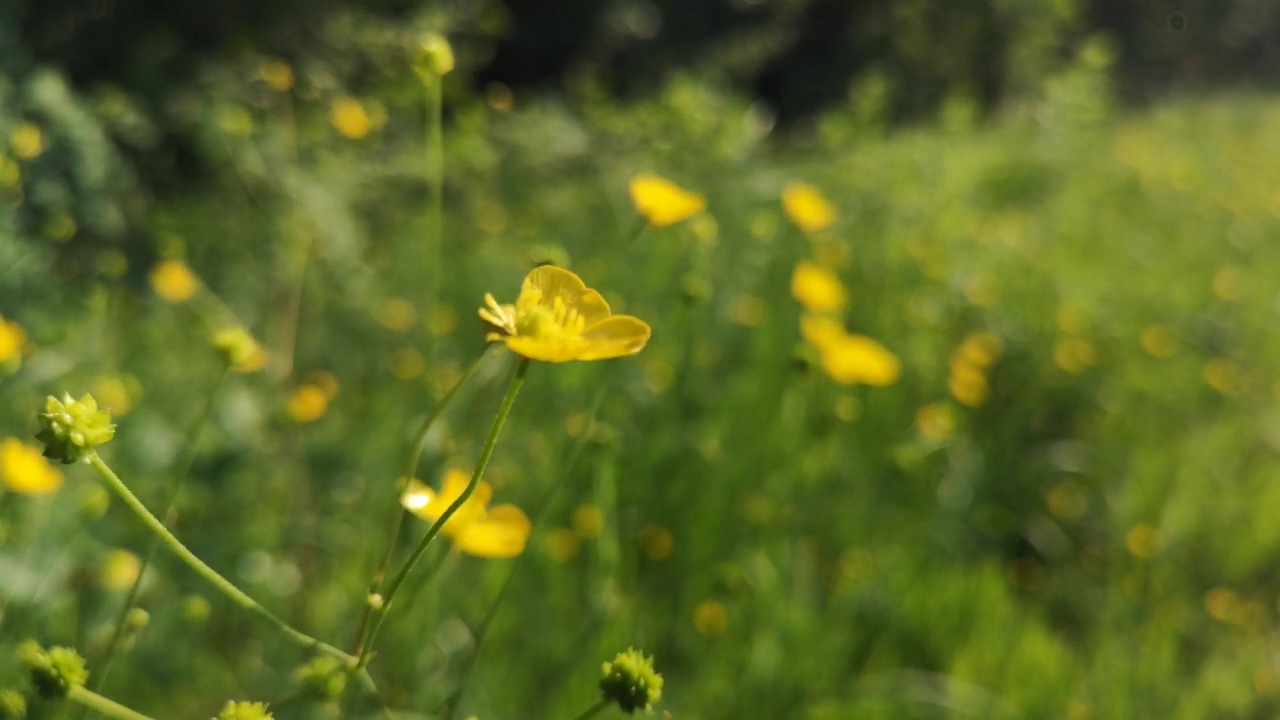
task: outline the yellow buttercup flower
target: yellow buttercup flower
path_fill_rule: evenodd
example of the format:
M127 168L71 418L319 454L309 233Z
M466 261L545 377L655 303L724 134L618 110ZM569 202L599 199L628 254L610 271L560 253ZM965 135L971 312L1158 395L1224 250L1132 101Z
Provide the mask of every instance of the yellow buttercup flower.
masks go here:
M330 121L334 128L343 136L349 139L356 140L366 137L374 127L366 106L357 99L346 95L335 99L331 104L330 111Z
M154 290L160 297L169 302L178 303L188 300L195 294L199 287L199 281L185 264L177 260L163 260L154 267L150 274L150 280Z
M598 292L587 287L579 277L564 269L549 265L536 268L525 277L515 304L500 305L490 293L485 295L485 307L479 310L480 317L493 328L485 337L489 342L501 342L518 354L530 359L551 362L603 360L636 354L646 345L651 333L649 325L635 317L624 315L612 315L609 306Z
M16 323L0 316L0 364L20 357L27 343L27 337L25 331Z
M841 322L831 317L818 315L808 315L801 318L801 333L805 340L818 350L821 368L836 382L848 385L860 383L876 386L886 386L895 383L901 375L901 365L896 355L872 338L861 335L848 333Z
M636 211L647 220L650 225L656 228L662 228L682 221L700 213L708 206L705 196L685 189L666 179L651 173L639 173L631 178L629 185L629 192Z
M532 529L532 525L525 513L515 505L505 504L488 507L493 489L482 479L471 495L448 520L442 530L459 551L475 556L489 558L508 558L518 556L523 552ZM461 496L469 482L468 473L458 469L450 469L445 476L439 493L417 480L411 480L401 499L402 506L418 517L434 523L442 516L447 508Z
M60 488L64 479L63 474L46 459L39 448L25 443L16 438L8 437L0 441L0 479L8 489L19 494L35 497L51 494Z
M835 223L836 215L835 207L814 186L801 182L791 182L783 189L782 200L784 210L791 221L805 233L814 233L828 228Z
M824 371L836 382L848 385L860 383L876 386L887 386L896 382L901 374L900 362L896 355L872 338L855 334L848 334L820 350L820 363Z
M834 312L844 307L847 301L847 292L837 276L825 269L809 262L800 262L794 270L791 285L791 293L809 312Z

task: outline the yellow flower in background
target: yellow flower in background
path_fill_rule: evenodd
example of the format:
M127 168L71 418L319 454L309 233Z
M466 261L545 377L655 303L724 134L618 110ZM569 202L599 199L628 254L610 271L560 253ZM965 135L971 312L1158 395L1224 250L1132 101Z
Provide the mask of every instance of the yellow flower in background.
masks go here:
M1140 335L1140 343L1143 350L1149 355L1158 359L1167 359L1176 354L1178 347L1178 339L1174 330L1167 325L1155 324L1144 328Z
M150 281L155 292L163 299L169 302L178 303L188 300L196 293L199 287L200 282L185 264L177 260L162 260L152 270L150 274Z
M979 331L967 335L952 356L952 364L964 363L973 366L978 369L987 369L999 359L1003 352L1003 343L999 337L993 333L985 331Z
M920 407L915 416L915 425L920 435L931 442L938 443L945 443L953 437L957 424L956 414L952 406L944 402L936 402Z
M791 291L796 300L809 311L818 313L839 311L847 304L847 293L839 279L831 272L810 262L802 261L794 269L791 284Z
M574 531L578 536L584 539L594 539L600 537L605 527L605 519L603 511L597 505L582 505L576 509L573 515L571 524Z
M43 134L39 127L29 122L23 122L15 127L11 132L9 140L14 156L20 159L28 160L36 157L43 153L45 147Z
M137 555L122 549L116 549L109 552L100 570L99 579L102 586L108 589L122 589L131 587L138 578L141 571L141 562Z
M486 307L479 309L480 317L493 328L485 337L489 342L502 342L511 350L529 359L552 362L603 360L636 354L646 345L651 333L649 325L635 317L624 315L612 315L609 306L598 292L589 288L572 272L550 265L536 268L526 276L515 304L499 305L491 294L485 294Z
M951 374L948 380L948 389L953 398L958 402L968 407L975 408L981 406L989 396L990 388L987 378L984 374L967 366L953 366Z
M110 410L113 416L119 417L128 413L134 405L135 398L141 394L141 388L137 380L133 376L109 375L96 377L91 384L91 391L94 396L99 399L101 406Z
M1079 374L1098 363L1097 349L1091 341L1083 338L1064 338L1056 343L1053 352L1054 363L1064 371L1074 374Z
M264 83L277 92L286 92L294 87L295 75L291 66L285 61L278 59L271 59L260 64L257 69L257 75Z
M708 600L699 604L694 611L694 626L700 634L709 638L716 638L723 634L727 626L727 610L723 604L714 600Z
M674 547L674 537L670 530L662 526L649 524L640 531L639 540L642 551L651 561L662 561L670 556Z
M477 485L474 491L445 524L442 531L459 551L475 556L489 558L509 558L523 553L533 525L521 509L511 503L488 507L492 494L492 488L482 480ZM460 497L469 483L469 475L460 469L450 469L446 473L439 493L417 480L411 480L401 499L402 506L415 515L429 522L436 522L450 505Z
M666 179L651 173L639 173L632 177L629 184L629 191L634 206L638 214L645 218L652 227L660 228L675 224L700 213L707 208L707 200L703 195L685 189Z
M240 373L256 372L266 365L266 354L250 333L242 327L223 328L213 334L212 343L217 351L221 354L232 371Z
M872 338L862 335L848 333L841 322L833 318L819 315L808 315L801 318L801 334L808 343L818 350L820 365L829 377L839 383L849 385L861 383L876 386L890 386L899 379L901 372L900 362L896 355Z
M0 364L20 357L27 344L27 336L24 330L16 323L6 319L0 314Z
M55 493L61 486L64 479L63 474L46 459L38 447L27 444L16 438L8 437L0 441L0 479L9 490L19 494L35 497Z
M808 315L802 317L800 322L801 334L805 341L819 350L838 344L847 334L846 330L840 321L828 316Z
M344 137L354 140L362 139L368 135L373 127L373 123L366 108L358 99L347 96L336 98L330 105L330 121L334 128Z
M328 408L329 398L323 389L313 384L305 383L294 389L287 400L285 409L290 418L299 423L308 423L322 418Z
M789 182L782 192L782 201L785 213L794 224L806 233L814 233L828 228L835 223L836 215L835 207L821 193L816 187L802 182Z
M832 379L841 384L864 384L881 387L891 385L899 379L901 372L900 362L896 355L872 338L855 334L847 334L825 348L820 348L820 363L823 369Z

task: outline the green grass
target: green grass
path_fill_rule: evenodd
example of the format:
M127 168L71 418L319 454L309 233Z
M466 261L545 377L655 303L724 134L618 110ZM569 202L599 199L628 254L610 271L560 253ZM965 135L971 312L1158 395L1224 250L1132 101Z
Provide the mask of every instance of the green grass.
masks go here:
M4 241L25 270L4 277L17 304L2 310L31 334L33 349L0 383L0 432L28 439L44 394L90 390L100 376L122 376L137 389L105 456L149 506L157 509L188 445L187 435L220 372L201 319L153 295L145 276L158 254L176 251L277 356L289 333L285 299L309 246L292 375L234 375L221 387L178 509L176 532L198 554L295 625L339 646L350 646L412 431L460 368L483 350L476 310L485 291L509 301L534 262L565 264L655 331L649 348L625 361L533 366L488 473L497 502L516 502L537 521L527 554L514 562L451 556L435 547L391 617L373 672L393 708L432 718L465 681L455 717L567 718L595 700L600 663L631 644L653 653L667 681L661 706L678 718L986 718L1271 717L1280 707L1280 673L1270 641L1276 626L1280 432L1273 276L1280 216L1280 104L1268 97L1232 96L1115 113L1078 77L981 125L954 114L931 126L882 133L834 113L809 144L768 142L748 106L689 80L645 105L577 107L521 98L509 114L455 94L447 131L443 300L457 320L445 333L391 331L376 320L388 298L423 302L425 190L415 96L388 92L389 125L358 142L334 134L324 101L251 105L248 135L219 126L217 104L246 103L226 84L208 98L200 136L216 161L194 190L159 202L131 243L117 247L56 246L33 236ZM6 496L0 509L0 656L26 637L80 648L94 671L123 596L95 579L110 548L142 553L149 538L117 503L100 514L100 493L88 468L70 467L66 486L48 500ZM116 662L103 694L155 717L210 717L228 699L283 700L302 655L218 597L164 554L140 594L151 622ZM840 209L827 239L847 249L848 328L875 337L903 360L903 377L889 388L838 387L805 359L789 284L793 264L813 251L780 210L779 191L792 178L816 184ZM433 483L450 463L470 469L514 363L489 357L428 440L423 477ZM637 236L625 181L639 170L654 170L709 197L708 217ZM968 333L994 331L1005 343L985 404L971 409L948 400L948 357ZM335 376L340 390L322 419L291 423L281 408L291 388L319 369ZM548 537L586 503L601 508L605 528L566 563L547 554ZM949 403L959 422L945 443L921 437L916 412L929 403ZM673 553L657 561L641 551L640 532L653 525L672 532ZM1167 326L1177 341L1168 359L1144 353L1140 336L1151 325ZM1054 357L1071 339L1093 347L1097 362L1069 372ZM710 600L726 610L722 635L700 634L694 612ZM426 359L426 373L398 380L391 369L407 349ZM98 271L104 253L123 254L129 270L116 278ZM402 552L427 528L410 517ZM279 717L324 716L324 708L301 706ZM191 611L193 595L212 603L207 619ZM742 325L743 307L763 308L756 325ZM594 417L595 435L569 432Z

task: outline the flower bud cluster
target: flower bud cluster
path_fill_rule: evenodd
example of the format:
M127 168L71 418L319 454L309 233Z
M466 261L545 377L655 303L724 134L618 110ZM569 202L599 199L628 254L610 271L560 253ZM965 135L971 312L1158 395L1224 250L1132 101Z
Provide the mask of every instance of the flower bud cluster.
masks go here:
M72 649L64 647L54 647L46 650L33 640L29 640L18 646L18 659L29 673L33 684L41 697L52 699L65 697L73 687L83 686L88 676L84 659Z
M77 400L65 392L62 400L49 396L46 401L44 412L37 414L41 429L36 438L45 444L44 455L68 465L86 458L95 446L109 442L113 438L116 426L112 423L110 411L99 408L96 400L89 393Z
M621 710L629 714L638 709L647 710L660 699L663 680L660 674L654 670L652 658L633 648L618 654L613 661L603 663L603 677L600 684L604 699L616 702Z

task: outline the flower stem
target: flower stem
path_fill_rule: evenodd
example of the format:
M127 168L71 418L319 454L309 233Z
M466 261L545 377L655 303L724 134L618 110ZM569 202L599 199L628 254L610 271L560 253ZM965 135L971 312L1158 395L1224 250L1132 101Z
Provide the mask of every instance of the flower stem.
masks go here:
M611 704L610 700L602 698L579 714L573 720L586 720L594 716Z
M76 686L69 689L66 698L102 715L119 720L152 720L151 718L113 701L105 697L80 686Z
M133 608L143 580L160 542L159 538L153 538L143 558L137 574L118 615L115 629L101 660L102 666L88 689L96 692L102 689L110 672L115 652L124 634L129 611ZM197 456L199 438L212 412L218 392L228 373L228 367L220 373L211 388L205 404L190 431L187 444L187 453L179 473L169 491L164 516L168 523L178 495L189 476Z
M370 596L380 592L390 560L398 539L405 511L400 504L400 498L407 486L408 481L416 475L424 443L429 431L459 390L475 372L486 353L482 352L469 366L461 378L455 383L425 420L416 435L411 448L409 462L405 475L399 480L393 506L393 513L387 545L375 569L368 591ZM362 652L374 607L366 602L366 609L358 630L355 654L357 658Z
M381 605L378 609L366 645L359 653L359 668L368 664L379 632L396 593L433 540L438 536L443 526L470 497L482 476L493 453L499 435L524 380L530 360L522 358L496 416L467 487L431 527L389 584Z
M142 523L172 552L189 567L236 605L256 615L274 627L300 647L332 656L351 666L355 664L356 658L292 627L272 613L202 561L175 537L141 502L95 451L87 456L88 463L95 468L111 490L122 500Z
M422 305L425 311L430 311L439 295L443 274L441 270L443 243L443 212L442 203L444 167L442 121L443 101L442 95L443 77L437 77L426 86L426 169L428 189L428 229L429 235L426 255L427 259L425 294Z

